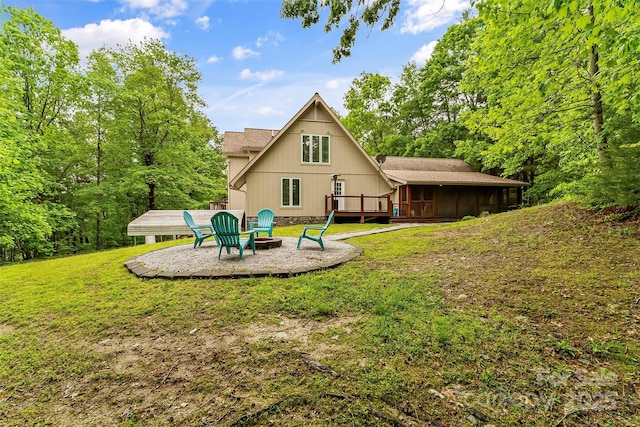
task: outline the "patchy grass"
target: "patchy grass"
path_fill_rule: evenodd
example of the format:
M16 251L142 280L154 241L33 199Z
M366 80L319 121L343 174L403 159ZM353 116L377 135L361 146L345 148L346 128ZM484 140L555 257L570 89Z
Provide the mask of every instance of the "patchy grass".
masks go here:
M560 203L457 223L420 227L350 239L365 250L363 255L338 268L285 279L265 277L240 280L141 280L128 273L122 264L133 255L187 241L169 242L86 255L0 267L0 425L38 425L144 426L173 424L186 426L297 425L438 425L451 426L480 424L544 426L634 426L639 424L640 230L637 223L620 223L585 211L573 204ZM331 225L332 233L359 230L373 225ZM277 235L296 236L302 227L277 227Z

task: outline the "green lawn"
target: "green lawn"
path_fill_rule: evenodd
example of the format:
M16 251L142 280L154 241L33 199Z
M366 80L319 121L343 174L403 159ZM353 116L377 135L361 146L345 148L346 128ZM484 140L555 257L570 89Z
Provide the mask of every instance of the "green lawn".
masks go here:
M160 425L199 426L279 425L446 426L482 425L573 426L637 426L640 422L640 226L608 222L571 204L559 203L463 222L407 229L349 239L364 250L363 255L338 268L284 279L260 278L233 280L142 280L129 273L123 263L130 257L153 249L191 242L185 240L0 267L0 426L139 426ZM333 225L327 233L361 230L373 225ZM275 235L296 236L302 227L276 227Z

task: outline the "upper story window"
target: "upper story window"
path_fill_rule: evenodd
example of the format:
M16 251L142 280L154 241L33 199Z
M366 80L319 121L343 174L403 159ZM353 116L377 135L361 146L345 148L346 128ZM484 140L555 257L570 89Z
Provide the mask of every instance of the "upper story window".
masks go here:
M302 163L329 164L330 162L330 139L328 135L302 135Z

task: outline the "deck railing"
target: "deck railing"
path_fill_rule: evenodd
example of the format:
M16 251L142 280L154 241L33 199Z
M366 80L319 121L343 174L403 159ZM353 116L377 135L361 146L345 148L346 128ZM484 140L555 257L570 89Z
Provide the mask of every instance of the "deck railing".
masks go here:
M325 212L336 211L335 216L340 217L360 217L360 222L364 223L366 217L390 217L392 212L392 203L389 195L383 196L366 196L363 193L359 196L334 196L336 195L325 196Z

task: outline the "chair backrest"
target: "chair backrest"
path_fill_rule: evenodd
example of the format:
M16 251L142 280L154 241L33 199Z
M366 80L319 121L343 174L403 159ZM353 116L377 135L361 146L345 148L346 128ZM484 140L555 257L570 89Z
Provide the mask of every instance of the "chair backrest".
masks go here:
M332 210L324 227L325 231L328 228L332 221L335 211L336 210Z
M183 217L188 227L194 231L199 230L194 221L191 215L187 210L183 211Z
M221 246L236 247L239 245L239 226L238 219L233 215L227 212L218 212L211 217L211 222Z
M274 212L270 209L267 208L260 210L257 215L257 217L258 227L263 228L267 228L271 226L275 217L275 216Z

